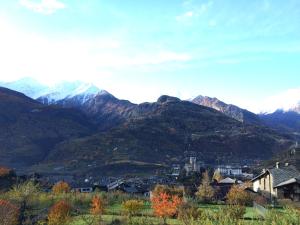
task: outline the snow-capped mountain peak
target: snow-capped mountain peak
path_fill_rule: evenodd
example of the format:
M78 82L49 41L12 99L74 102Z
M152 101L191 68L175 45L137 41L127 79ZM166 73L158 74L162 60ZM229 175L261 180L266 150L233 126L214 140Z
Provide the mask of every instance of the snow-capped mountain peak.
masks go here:
M65 99L68 99L76 97L83 103L97 95L108 94L106 91L99 88L95 85L91 83L86 83L79 81L65 81L55 84L51 86L44 85L40 83L32 78L24 78L11 82L0 82L0 86L6 87L13 90L21 92L30 97L36 99L45 104L54 104L58 101Z

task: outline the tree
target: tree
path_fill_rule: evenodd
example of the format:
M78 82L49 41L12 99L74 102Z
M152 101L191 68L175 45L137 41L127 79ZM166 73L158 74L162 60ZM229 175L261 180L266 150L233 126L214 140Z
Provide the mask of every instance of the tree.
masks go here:
M252 203L252 199L251 195L247 192L245 191L243 186L235 185L233 185L229 191L226 196L227 200L227 203L230 205L236 205L243 206L248 205Z
M63 181L59 181L61 182L56 183L52 188L53 193L58 194L66 193L70 192L71 189L68 183Z
M125 201L122 205L122 206L127 216L130 218L135 215L143 209L144 205L143 201L135 200L129 200Z
M215 192L213 188L210 184L210 180L208 172L206 172L208 171L204 172L202 176L202 180L200 185L196 194L200 200L204 202L208 202L212 201L213 198L215 194Z
M71 208L70 204L63 200L61 200L53 205L50 209L48 215L48 225L62 225L67 223L70 219Z
M157 195L154 195L151 200L153 211L154 209L154 214L158 217L162 218L164 220L164 224L166 224L166 221L167 217L170 217L175 215L178 211L179 206L182 204L182 199L176 195L170 195L166 193L162 192Z
M11 191L9 191L8 195L13 199L20 204L20 210L19 208L20 215L20 219L19 219L21 224L25 224L26 219L27 220L31 220L29 218L31 217L32 213L30 212L30 208L33 203L33 199L39 194L40 190L39 186L33 182L31 181L26 181L28 182L21 183L14 186Z
M165 193L171 195L176 195L180 197L183 197L184 189L180 188L168 187L170 186L164 185L156 185L152 193L154 195L159 195L161 193Z
M10 169L5 167L0 167L0 179L2 177L6 177L12 174L13 172L14 171Z
M214 172L212 180L216 180L218 182L222 180L223 178L219 170L215 170L215 172Z
M2 200L0 198L0 224L3 225L17 225L18 223L19 212L19 208L9 202L10 201Z
M104 203L102 199L98 196L94 196L92 199L91 208L90 210L91 214L95 216L96 218L97 216L100 221L101 219L101 215L103 214L104 210Z

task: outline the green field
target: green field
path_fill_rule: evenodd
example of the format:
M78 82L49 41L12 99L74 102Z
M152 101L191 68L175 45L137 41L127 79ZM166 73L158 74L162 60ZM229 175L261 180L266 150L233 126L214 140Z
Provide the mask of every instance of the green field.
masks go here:
M122 221L126 221L126 217L123 212L122 205L120 204L114 204L107 207L105 213L102 217L102 222L105 224L113 224L113 221L118 220ZM133 224L162 224L162 220L154 216L150 203L146 203L144 208L141 212L139 216L132 217ZM246 207L246 213L244 214L244 218L240 220L242 225L255 225L262 224L262 221L256 209L252 207ZM87 221L91 220L90 215L83 216L77 216L73 217L69 225L86 225ZM212 211L213 212L217 212L223 208L227 205L207 204L199 204L199 209ZM167 219L167 224L174 225L179 225L184 224L180 220L176 219ZM285 213L284 209L277 209L277 211L281 213ZM275 225L278 223L273 223ZM291 224L286 224L289 225Z

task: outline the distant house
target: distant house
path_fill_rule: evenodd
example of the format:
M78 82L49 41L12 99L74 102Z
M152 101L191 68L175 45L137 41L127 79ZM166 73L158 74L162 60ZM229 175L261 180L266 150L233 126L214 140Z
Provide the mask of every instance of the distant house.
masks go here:
M93 192L93 187L78 187L74 188L75 190L76 191L82 193L89 193Z
M217 167L216 170L220 172L219 173L223 176L241 176L242 174L242 170L241 166L224 165L221 165Z
M299 198L299 185L298 180L300 173L296 168L292 166L286 165L282 167L279 167L279 163L276 163L276 167L269 169L264 169L262 173L256 177L252 179L253 187L253 191L260 193L271 200L279 198L283 198L287 197L296 200Z
M216 191L216 198L219 200L225 200L227 194L233 185L238 184L240 184L240 181L228 177L224 179L223 179L218 182L216 181L212 184L214 188Z

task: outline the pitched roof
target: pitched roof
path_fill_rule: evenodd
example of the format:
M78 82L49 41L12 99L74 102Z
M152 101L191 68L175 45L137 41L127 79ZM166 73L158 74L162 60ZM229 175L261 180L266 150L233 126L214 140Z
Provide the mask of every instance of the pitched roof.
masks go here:
M232 179L228 177L224 179L219 182L221 184L235 184L236 180L234 179Z
M286 166L284 167L274 168L268 169L254 178L253 177L252 182L258 179L259 179L267 173L269 173L272 175L273 179L273 187L275 187L282 183L289 181L290 179L299 177L300 179L300 172L293 166Z
M294 167L292 166L286 166L288 167L276 168L269 169L269 172L272 174L273 178L273 187L277 186L278 185L283 182L285 182L293 178L300 176L300 172Z
M282 182L279 184L275 186L275 188L282 187L287 185L296 183L300 184L300 176L297 176L299 177L289 179L289 180Z

